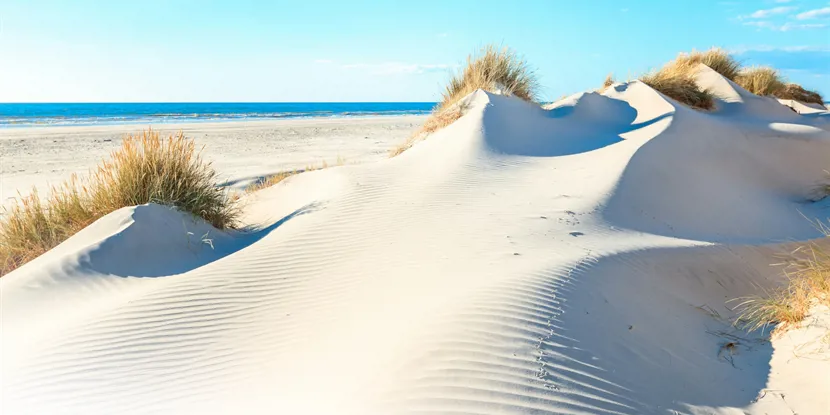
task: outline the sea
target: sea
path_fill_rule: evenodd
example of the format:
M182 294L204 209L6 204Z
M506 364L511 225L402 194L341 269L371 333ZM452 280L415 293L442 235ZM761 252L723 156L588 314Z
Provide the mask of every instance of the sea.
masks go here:
M199 122L212 122L250 120L267 120L291 118L326 117L356 117L377 116L420 115L429 113L436 103L422 102L374 102L324 103L319 103L0 103L0 129L5 128L44 126L102 125L111 124L149 124Z

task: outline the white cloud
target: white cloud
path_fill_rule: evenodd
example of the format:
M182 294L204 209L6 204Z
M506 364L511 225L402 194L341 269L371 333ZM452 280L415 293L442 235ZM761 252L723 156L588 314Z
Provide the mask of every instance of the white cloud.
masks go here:
M824 17L830 17L830 7L825 7L820 9L810 10L796 15L796 18L800 20L812 19Z
M419 74L446 70L456 67L448 64L413 64L397 62L385 62L376 64L368 63L356 63L343 65L342 69L363 69L373 74L378 75L415 74Z
M796 9L796 7L785 6L775 7L775 8L759 10L756 11L747 16L744 16L744 18L757 18L755 19L766 18L775 15L787 13Z
M828 26L827 24L821 24L817 23L811 24L799 24L787 22L781 25L778 25L768 21L750 21L742 23L747 26L752 26L764 29L769 29L769 30L785 32L795 30L802 30L824 28Z
M435 36L439 38L444 38L448 36L448 33L440 33Z

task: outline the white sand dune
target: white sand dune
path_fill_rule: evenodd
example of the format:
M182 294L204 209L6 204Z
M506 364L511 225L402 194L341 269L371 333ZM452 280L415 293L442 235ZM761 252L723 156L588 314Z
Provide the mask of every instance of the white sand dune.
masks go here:
M139 206L114 212L42 257L1 278L3 413L553 414L824 414L830 406L830 353L820 340L830 325L830 311L816 308L810 324L770 343L759 333L748 334L731 327L730 299L755 294L780 282L780 270L769 265L793 242L821 236L808 220L827 218L827 202L815 202L830 159L828 112L802 116L771 99L755 97L711 71L702 70L699 81L723 97L714 113L694 112L638 82L615 85L603 94L581 93L542 109L519 100L478 91L468 98L471 109L464 117L398 157L372 164L339 167L298 175L249 197L246 215L257 231L228 235L159 206Z

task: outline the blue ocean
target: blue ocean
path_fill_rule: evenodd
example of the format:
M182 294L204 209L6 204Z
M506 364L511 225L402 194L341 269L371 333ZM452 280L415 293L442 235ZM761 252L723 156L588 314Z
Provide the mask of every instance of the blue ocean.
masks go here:
M0 128L40 126L94 125L101 124L148 124L214 121L253 120L317 117L387 116L396 115L418 115L428 113L436 103L418 103L408 102L402 103L379 102L375 103L0 103Z

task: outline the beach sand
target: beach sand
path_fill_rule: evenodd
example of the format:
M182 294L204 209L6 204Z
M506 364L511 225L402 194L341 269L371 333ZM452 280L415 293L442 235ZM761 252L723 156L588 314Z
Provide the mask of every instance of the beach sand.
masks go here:
M224 232L171 208L153 204L122 208L98 220L57 247L0 279L2 297L2 392L4 413L238 413L347 415L448 414L819 415L830 409L830 348L827 343L830 309L815 306L805 324L769 341L769 333L743 331L732 324L738 316L732 299L764 294L784 281L780 255L809 240L824 240L811 220L825 220L830 200L816 201L816 184L825 182L830 154L830 112L799 114L773 99L751 94L704 66L696 81L719 97L715 111L703 112L684 107L639 81L611 85L606 91L576 94L545 107L479 90L465 98L466 115L396 157L384 160L386 150L418 124L418 120L335 121L323 128L309 120L302 129L292 120L279 134L227 124L198 133L225 174L242 178L336 155L380 162L341 166L295 175L274 186L243 196L244 220L253 230ZM90 140L78 150L101 144Z
M244 121L155 125L151 127L165 133L174 133L180 130L196 140L197 145L204 146L204 156L211 161L223 180L233 188L240 189L259 177L285 170L320 164L324 161L331 165L337 164L338 157L349 164L369 162L387 158L389 150L402 142L423 123L424 116L390 116L388 117L291 119L267 121ZM0 129L0 199L6 204L17 197L17 193L29 193L33 186L41 193L75 173L84 174L119 147L124 134L140 132L146 125L106 125L101 126L41 127Z

